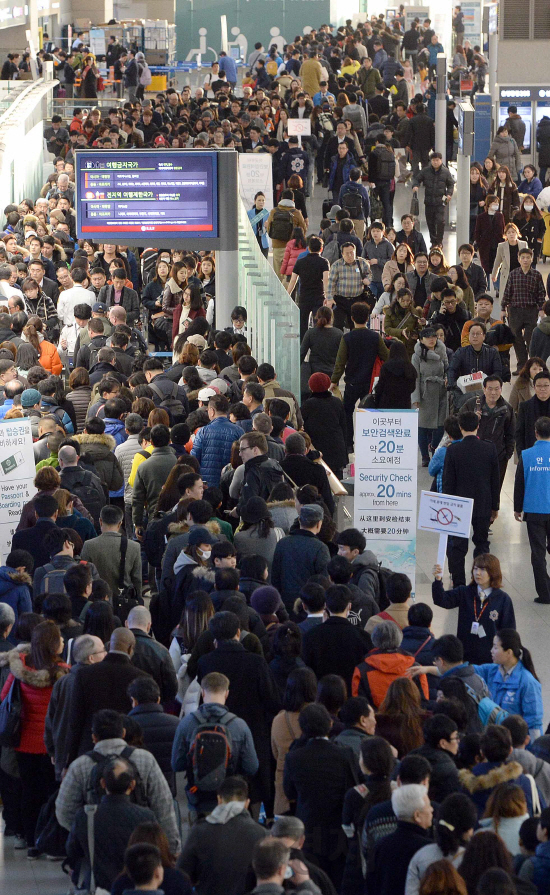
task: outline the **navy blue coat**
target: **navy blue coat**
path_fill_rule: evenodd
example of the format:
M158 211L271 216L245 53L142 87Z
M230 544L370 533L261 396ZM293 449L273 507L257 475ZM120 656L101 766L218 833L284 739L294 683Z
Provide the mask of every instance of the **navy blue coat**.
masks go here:
M143 732L144 748L151 752L155 758L171 789L172 793L176 796L176 786L175 775L172 769L171 762L172 745L179 722L178 717L165 713L162 705L154 703L146 703L135 707L129 713L139 724Z
M219 486L222 469L230 460L232 444L243 435L243 429L224 417L218 417L208 425L201 428L196 435L191 454L196 457L200 464L200 473L209 486Z

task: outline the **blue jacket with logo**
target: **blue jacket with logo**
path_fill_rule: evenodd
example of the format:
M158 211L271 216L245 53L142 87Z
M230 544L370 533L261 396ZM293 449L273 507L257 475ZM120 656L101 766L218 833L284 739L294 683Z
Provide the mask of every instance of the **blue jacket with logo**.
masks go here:
M113 418L105 418L105 433L111 435L115 440L117 446L123 443L127 440L127 435L124 422L122 420ZM121 488L115 491L110 491L109 494L110 498L117 497L123 497L125 488L123 484Z
M475 671L486 683L489 689L491 697L501 708L512 714L522 715L530 730L541 730L543 721L543 709L541 685L524 666L520 660L508 678L504 680L498 665L490 663L473 666Z
M516 472L514 491L514 512L524 512L527 519L530 514L543 515L550 515L550 441L538 440L532 447L522 451Z
M191 454L197 458L200 464L200 472L203 479L211 486L219 486L222 468L230 461L232 444L244 434L242 428L232 423L226 417L217 417L209 425L202 427L196 435Z

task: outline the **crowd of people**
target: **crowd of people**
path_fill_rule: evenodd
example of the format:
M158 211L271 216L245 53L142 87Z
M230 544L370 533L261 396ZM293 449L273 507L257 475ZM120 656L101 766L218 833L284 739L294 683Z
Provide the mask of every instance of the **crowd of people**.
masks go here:
M546 558L550 512L546 443L550 443L550 307L531 238L516 215L513 178L496 150L471 184L479 190L471 243L459 247L460 264L448 265L441 243L453 178L434 146L430 79L421 98L412 96L406 72L429 70L440 46L428 20L404 33L401 12L389 28L382 19L332 32L326 25L290 45L281 58L256 46L241 99L235 98L232 61L225 55L193 98L188 87L110 111L104 124L99 109L66 123L55 117L44 133L56 167L38 198L5 208L0 252L0 420L32 424L36 494L24 505L0 574L0 787L5 847L62 860L74 886L88 892L164 891L165 895L280 895L297 890L313 895L547 895L550 891L550 734L544 730L542 691L531 654L517 630L514 607L489 540L508 463L516 453L515 516L527 524L538 603L550 603ZM272 153L276 205L270 213L260 192L249 214L259 245L300 307L301 358L310 367L300 396L283 387L272 364L252 355L246 308L236 303L227 329L216 318L216 254L125 247L75 239L74 148L224 146ZM432 607L413 598L410 578L381 566L361 529L338 530L334 502L352 454L356 402L381 409L419 409L419 461L434 478L433 490L473 498L474 565L466 575L467 538L448 539L449 589L438 564L433 569L432 604L458 611L456 634L434 637ZM423 185L430 251L411 213L393 230L392 181L410 179L414 189ZM325 220L312 228L306 202L314 175L333 192ZM312 117L312 139L302 149L286 132L287 116ZM497 276L504 314L493 318L494 295L487 287ZM452 17L458 54L464 49L461 8ZM500 238L488 247L483 202ZM465 381L477 370L484 374L473 392ZM539 220L523 201L523 221ZM501 388L516 375L509 402Z

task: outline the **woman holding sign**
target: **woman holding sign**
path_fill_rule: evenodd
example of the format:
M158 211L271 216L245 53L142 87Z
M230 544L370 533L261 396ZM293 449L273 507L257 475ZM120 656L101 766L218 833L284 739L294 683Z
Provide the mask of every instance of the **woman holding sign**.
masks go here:
M501 629L516 628L515 616L512 601L509 595L501 589L502 575L499 559L491 554L481 554L474 558L471 583L445 591L442 580L443 571L441 566L436 564L433 569L432 597L434 604L446 609L458 608L457 636L464 646L464 661L480 665L492 661L492 649L495 636Z

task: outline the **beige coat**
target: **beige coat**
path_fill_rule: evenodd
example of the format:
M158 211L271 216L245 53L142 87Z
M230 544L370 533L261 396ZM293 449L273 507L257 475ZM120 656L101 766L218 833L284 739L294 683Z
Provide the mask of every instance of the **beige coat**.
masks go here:
M385 290L389 291L393 277L399 272L398 262L394 259L390 259L384 265L382 273L382 282ZM405 273L413 272L414 268L413 265L407 264ZM403 274L404 278L405 274Z
M385 611L388 615L389 614L396 623L402 629L408 625L408 613L409 609L412 604L410 599L405 602L407 603L390 604ZM374 615L366 622L365 629L367 633L371 634L376 625L389 619L383 618L379 615Z
M290 808L290 804L284 793L283 784L283 776L285 760L287 754L293 741L302 735L298 721L299 712L290 712L282 710L277 714L272 723L271 736L271 746L273 755L276 761L275 782L275 797L274 810L276 815L288 812Z
M491 276L496 277L500 267L500 277L499 294L502 300L506 286L510 271L510 249L508 241L506 240L498 244L498 246ZM524 248L528 247L527 242L523 240L518 240L518 253Z

